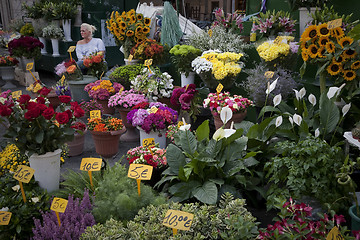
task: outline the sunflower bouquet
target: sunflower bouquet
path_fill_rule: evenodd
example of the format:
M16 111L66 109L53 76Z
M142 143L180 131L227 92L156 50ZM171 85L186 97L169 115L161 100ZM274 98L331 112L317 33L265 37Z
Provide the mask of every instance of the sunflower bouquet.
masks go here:
M110 19L107 20L107 27L114 36L116 42L119 46L122 45L124 53L125 58L128 58L131 48L135 46L136 44L141 42L146 39L150 31L150 27L151 19L144 17L141 13L136 13L134 9L127 12L123 11L121 15L116 11L111 13Z
M300 72L303 76L307 64L317 64L319 68L316 74L320 76L320 84L321 92L325 91L325 80L327 76L331 76L335 78L335 84L339 84L346 82L347 88L351 91L356 88L360 73L360 60L358 52L359 42L346 35L342 27L337 27L332 29L328 29L328 23L323 23L318 25L311 25L306 28L300 39L300 45L301 55L304 62Z

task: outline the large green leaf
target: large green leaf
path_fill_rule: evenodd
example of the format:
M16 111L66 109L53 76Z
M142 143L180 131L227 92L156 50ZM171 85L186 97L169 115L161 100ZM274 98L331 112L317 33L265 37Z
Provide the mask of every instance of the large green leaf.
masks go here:
M235 129L240 129L240 128L244 130L244 134L246 135L249 130L254 124L253 122L249 121L243 121L240 123L235 123L234 126Z
M320 120L321 126L325 134L332 132L335 128L339 121L340 117L340 113L338 107L327 97L326 93L323 93L320 97L319 110L320 108Z
M196 133L197 140L200 142L201 141L204 139L208 139L209 137L210 130L209 127L209 120L206 120L197 128Z
M173 195L173 200L175 200L175 199L180 202L189 199L191 196L192 198L192 191L196 188L202 185L200 184L202 183L195 181L188 181L190 182L185 182L177 183L172 186L169 188L169 192Z
M194 197L203 203L208 204L216 204L218 195L218 190L215 184L215 183L208 181L203 184L203 185L196 188L192 191Z
M356 41L360 39L360 24L358 24L350 31L349 31L348 35Z
M178 175L180 167L182 167L186 164L185 157L180 148L172 144L171 144L167 147L166 156L167 162L171 173Z
M40 144L43 142L44 137L44 133L45 132L41 131L37 133L35 137L35 141Z
M209 156L213 157L213 158L217 156L217 155L220 151L222 146L222 141L217 141L213 139L212 138L209 142L207 147L206 148L206 152Z
M273 112L280 113L280 110L275 107L271 106L264 106L261 110L258 117L260 118L261 117L267 112Z
M191 155L193 155L195 152L197 148L197 141L193 133L189 131L182 131L180 134L180 138L181 146L185 152Z

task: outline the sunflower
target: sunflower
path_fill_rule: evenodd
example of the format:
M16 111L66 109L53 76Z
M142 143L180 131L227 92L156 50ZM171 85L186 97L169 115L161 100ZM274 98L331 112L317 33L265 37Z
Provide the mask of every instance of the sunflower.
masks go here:
M121 28L120 27L119 32L121 35L125 35L125 29Z
M352 62L351 69L354 69L355 70L360 68L360 61L358 60L359 61L355 61L353 64Z
M135 35L137 33L141 33L143 31L142 26L141 28L140 26L135 29Z
M349 49L343 52L344 56L345 59L346 57L346 59L355 57L356 53L357 52L352 49Z
M143 16L140 12L139 14L136 14L136 18L138 21L142 21L143 20Z
M144 21L145 26L150 26L151 20L152 19L146 17L145 16Z
M121 23L120 21L120 28L121 28L125 29L126 27L126 23L122 21Z
M335 52L335 44L331 41L330 41L326 43L325 47L327 52L331 53Z
M318 26L317 27L317 34L320 36L329 36L330 34L330 32L328 28L326 27L328 27L327 23L324 23Z
M134 35L134 31L130 30L129 30L126 32L126 36L129 37L130 37Z
M321 46L325 46L327 42L329 42L330 41L328 37L329 36L321 36L318 41L318 44Z
M353 43L353 39L349 37L345 36L346 37L343 37L339 39L338 40L339 46L340 44L342 48L343 48L348 45L351 45Z
M344 58L341 54L340 56L336 57L335 56L332 60L333 63L336 63L341 64L344 60Z
M330 31L332 36L336 37L337 38L342 38L344 36L344 32L342 28L340 27L336 27L338 28L333 29Z
M315 44L311 44L308 49L308 53L311 58L316 58L318 51L318 49L316 45Z
M317 26L315 25L311 25L307 27L303 33L301 37L303 39L307 41L307 40L315 38L317 35Z
M322 46L320 47L319 48L317 54L317 56L321 58L325 58L327 56L324 56L324 55L326 51L325 52L325 48L326 47Z
M150 32L150 28L148 27L144 27L143 29L143 33L146 34L148 34Z
M135 23L136 22L136 18L133 14L130 18L131 19L131 23Z
M344 76L343 74L344 79L348 81L352 81L356 76L356 75L355 71L351 70L347 70L345 71L344 72Z
M304 50L301 51L301 54L302 58L305 62L308 61L309 57L308 51L304 49Z
M331 63L327 68L328 73L331 75L336 75L340 73L341 71L341 65L337 63Z

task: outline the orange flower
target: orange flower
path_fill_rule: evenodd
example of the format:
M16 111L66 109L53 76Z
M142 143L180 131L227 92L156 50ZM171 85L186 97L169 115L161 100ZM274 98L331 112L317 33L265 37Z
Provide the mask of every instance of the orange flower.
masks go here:
M92 63L92 60L88 58L86 58L85 60L84 58L83 65L86 67L90 67Z
M93 59L94 63L100 63L102 60L102 56L100 55L96 55Z
M70 66L66 69L67 73L71 74L75 72L76 68L76 65L72 65Z

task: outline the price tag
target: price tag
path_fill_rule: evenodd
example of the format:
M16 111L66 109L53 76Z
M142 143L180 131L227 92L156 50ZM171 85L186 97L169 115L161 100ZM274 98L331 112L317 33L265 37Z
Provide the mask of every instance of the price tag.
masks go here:
M80 170L85 171L100 171L101 169L102 162L102 158L83 158L81 162L80 169Z
M158 110L158 108L154 106L150 108L149 113L156 113Z
M20 90L12 92L12 98L16 100L19 99L22 94L22 92L23 91Z
M63 75L60 80L62 86L63 84L64 86L65 75Z
M224 86L220 83L219 83L216 89L217 93L220 93L222 91L223 87Z
M266 78L272 78L274 74L274 72L272 71L266 71L264 75Z
M332 29L339 27L343 26L342 25L342 18L337 19L332 21L330 21L327 23L328 27L327 27L329 30Z
M0 212L0 225L8 225L10 221L12 214L11 212L1 211Z
M101 117L101 111L99 110L93 110L91 111L90 112L90 119L102 118Z
M333 227L331 231L329 233L326 238L326 240L344 240L344 239L339 230L336 226L334 227Z
M150 180L152 175L153 169L153 167L149 165L139 164L130 164L128 172L128 177L130 178L142 180Z
M153 59L147 59L146 61L145 59L144 66L146 66L148 67L152 65Z
M122 92L123 92L124 88L125 87L121 87L121 88L119 91L120 96Z
M210 62L214 60L214 55L209 55L211 56L207 56L206 59L206 60L210 61Z
M68 202L69 201L62 198L54 198L51 205L51 208L50 208L52 211L64 213L66 209Z
M21 166L18 166L17 170L13 176L14 178L15 179L21 182L28 183L31 179L35 171L34 169L24 165L19 165Z
M76 47L77 46L70 46L67 51L67 52L72 53L70 52L74 52L74 51Z
M32 61L30 64L29 62L26 66L26 70L28 71L32 70L34 64Z
M133 59L133 55L131 53L128 58L128 61L132 61Z
M250 40L251 42L255 42L256 40L256 33L251 33L250 36Z
M183 121L179 121L177 125L178 129L179 128L184 125L184 122Z
M144 148L148 148L154 146L155 146L155 142L154 138L147 138L142 140L142 145Z
M194 216L193 214L181 211L175 210L168 210L163 221L163 225L174 229L185 230L189 230L191 226Z
M282 40L282 37L281 36L277 36L275 40L274 39L274 44L280 44Z

